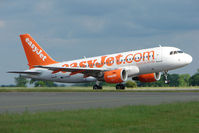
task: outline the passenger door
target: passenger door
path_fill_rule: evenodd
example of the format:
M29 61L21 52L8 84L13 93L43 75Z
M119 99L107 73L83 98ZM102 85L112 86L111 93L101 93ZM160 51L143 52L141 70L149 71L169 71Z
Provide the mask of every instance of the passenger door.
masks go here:
M156 49L156 62L162 62L162 47L160 47Z

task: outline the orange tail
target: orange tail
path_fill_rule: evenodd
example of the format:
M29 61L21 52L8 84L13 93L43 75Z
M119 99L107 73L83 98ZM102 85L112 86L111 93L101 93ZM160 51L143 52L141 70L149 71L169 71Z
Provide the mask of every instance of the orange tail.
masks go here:
M21 40L23 47L25 51L26 56L28 61L29 69L34 68L35 65L47 65L57 63L59 63L55 61L43 50L29 34L22 34L24 35L20 35Z

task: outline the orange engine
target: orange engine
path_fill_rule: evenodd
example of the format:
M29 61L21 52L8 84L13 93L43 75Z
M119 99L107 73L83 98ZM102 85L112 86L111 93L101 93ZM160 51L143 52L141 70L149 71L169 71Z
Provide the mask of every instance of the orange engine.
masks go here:
M127 77L127 73L126 70L122 69L115 69L117 70L113 70L104 72L104 78L105 82L110 83L120 83L126 81L128 76Z
M159 73L153 73L140 75L137 77L133 78L133 80L139 80L141 82L154 82L160 80L161 76L161 75L160 71Z

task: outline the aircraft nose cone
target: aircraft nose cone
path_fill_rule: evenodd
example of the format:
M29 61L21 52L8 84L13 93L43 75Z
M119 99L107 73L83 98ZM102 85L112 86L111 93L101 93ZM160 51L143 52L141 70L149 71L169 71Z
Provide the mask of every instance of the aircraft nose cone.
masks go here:
M191 58L193 57L187 54L185 60L186 58L186 64L190 64L191 63L193 59Z

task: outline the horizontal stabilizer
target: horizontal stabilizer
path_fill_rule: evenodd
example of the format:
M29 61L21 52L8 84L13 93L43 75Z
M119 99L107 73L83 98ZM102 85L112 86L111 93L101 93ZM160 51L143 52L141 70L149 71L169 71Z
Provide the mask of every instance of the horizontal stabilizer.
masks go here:
M23 74L27 74L36 75L40 74L40 72L36 72L26 71L9 71L6 73L12 73Z

